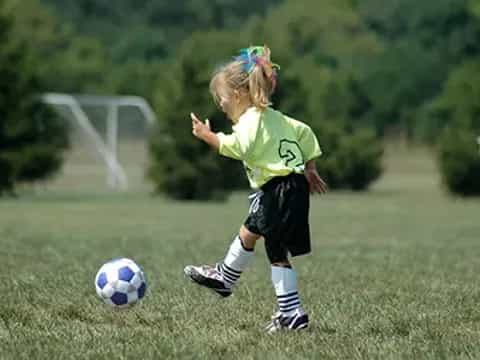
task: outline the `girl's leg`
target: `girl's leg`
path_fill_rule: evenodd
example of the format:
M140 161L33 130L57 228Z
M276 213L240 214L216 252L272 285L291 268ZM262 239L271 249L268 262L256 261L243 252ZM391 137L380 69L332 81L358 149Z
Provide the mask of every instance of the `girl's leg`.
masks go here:
M250 232L243 224L240 229L239 234L233 241L229 249L223 262L219 265L219 269L223 276L225 282L230 288L234 285L248 264L253 255L256 242L260 237L260 235Z
M295 270L291 266L288 260L272 263L271 272L272 282L274 286L278 304L278 308L281 313L286 316L292 315L297 309L301 308L301 304L297 287L297 278Z
M239 232L231 244L223 261L215 266L204 265L200 266L188 265L184 268L184 272L190 279L199 284L209 288L215 291L219 294L224 297L231 295L233 286L239 278L241 274L248 264L253 255L256 242L261 236L251 232L243 225Z
M241 238L243 243L246 248L251 249L253 250L256 244L256 242L261 236L250 231L243 225L242 225L239 231L239 237Z
M306 328L308 325L308 316L302 308L297 287L297 277L295 272L287 258L287 259L271 261L272 280L277 298L278 307L278 311L272 319L272 323L267 327L267 331L272 332L283 329L288 329L293 330Z

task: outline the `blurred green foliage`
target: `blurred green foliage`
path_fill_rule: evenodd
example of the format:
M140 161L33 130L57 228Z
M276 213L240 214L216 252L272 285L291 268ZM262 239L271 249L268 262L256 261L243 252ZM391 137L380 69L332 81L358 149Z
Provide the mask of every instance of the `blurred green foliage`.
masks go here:
M64 122L55 115L52 110L43 105L38 97L38 93L44 89L41 75L36 64L38 60L36 56L37 49L32 40L15 35L19 28L10 12L0 0L0 194L8 193L14 194L15 183L33 181L43 179L53 174L60 167L62 160L62 151L67 145L66 127ZM39 39L44 34L37 33Z
M455 194L459 194L464 196L473 195L480 195L480 147L477 141L478 137L478 133L473 133L470 128L458 126L446 128L443 132L439 146L439 162L443 180L448 190Z
M214 155L209 148L191 138L188 114L192 111L210 119L216 130L228 130L229 124L215 107L208 93L208 79L217 65L230 59L238 48L248 45L266 43L271 47L274 60L282 66L278 90L273 99L276 108L312 126L321 138L322 132L338 135L341 148L329 147L329 139L322 140L326 165L328 156L338 156L344 151L361 166L332 166L331 182L336 186L363 189L381 173L378 163L381 150L379 137L401 136L411 141L437 142L443 129L461 127L479 133L478 88L478 73L480 61L480 0L307 0L300 2L292 0L239 1L227 0L149 0L108 2L103 0L4 0L1 15L11 23L7 43L22 44L22 77L32 74L41 86L26 85L28 95L44 91L134 94L146 97L155 107L160 121L150 144L152 159L148 172L158 189L182 198L207 198L242 185L239 167ZM364 181L350 180L352 176L337 172L349 167ZM8 66L2 53L0 68ZM5 102L0 102L0 111L5 111ZM332 180L335 170L340 181ZM0 81L11 86L4 76ZM206 179L213 184L209 189Z
M429 125L423 122L429 118L420 116L427 105L439 95L443 84L452 70L467 58L479 53L480 21L471 11L467 0L444 0L426 1L404 0L387 2L380 0L356 1L358 10L369 26L380 38L385 47L382 54L372 59L371 67L365 72L362 83L373 103L371 114L378 131L383 133L391 128L403 130L409 138L419 138L423 141L422 135L430 135L420 131Z
M223 32L195 34L183 43L173 64L167 67L159 81L159 90L153 100L157 110L162 117L157 127L151 135L150 146L151 162L148 174L155 184L156 191L166 193L174 198L183 199L224 199L228 191L245 185L245 177L241 166L238 162L217 156L209 147L192 136L191 131L191 122L189 114L193 111L203 118L209 118L214 131L223 131L228 129L228 122L216 107L208 90L211 71L224 53L233 53L234 49L241 45L240 39L235 40L235 35Z
M451 192L466 195L480 195L480 147L478 143L480 136L480 58L467 61L453 71L450 75L441 94L432 107L430 116L435 127L431 132L448 125L443 132L439 146L439 158L440 168L445 183Z
M245 1L227 0L178 0L174 1L164 0L118 0L114 2L102 0L44 0L58 15L73 25L78 32L99 39L105 44L114 60L119 63L133 59L150 60L174 56L180 42L196 30L221 29L236 29L243 26L244 21L253 14L263 14L272 5L280 0Z
M369 185L381 175L382 171L382 165L383 145L376 137L374 133L371 129L364 128L352 132L335 125L328 125L316 130L320 142L325 150L320 161L316 162L319 172L326 181L331 189L345 188L359 191L367 189Z

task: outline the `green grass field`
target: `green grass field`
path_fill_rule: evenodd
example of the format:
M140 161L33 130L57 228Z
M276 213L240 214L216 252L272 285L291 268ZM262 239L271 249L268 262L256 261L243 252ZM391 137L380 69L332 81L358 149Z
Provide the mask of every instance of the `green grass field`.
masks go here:
M223 299L187 281L182 272L184 265L191 263L211 263L220 260L247 212L246 192L234 194L227 203L179 203L151 197L144 190L120 194L90 190L44 187L35 193L27 192L18 199L0 200L0 277L2 291L0 305L0 359L468 359L480 359L480 200L454 199L443 192L431 158L423 151L398 154L393 148L387 156L387 173L368 193L337 192L312 199L311 222L314 253L294 260L298 274L302 301L312 320L306 332L268 335L261 331L275 309L275 298L270 279L270 269L261 242L257 248L255 259L241 279L233 297ZM94 275L103 262L117 256L132 257L145 268L149 283L146 297L138 306L126 311L113 311L97 298L94 287Z

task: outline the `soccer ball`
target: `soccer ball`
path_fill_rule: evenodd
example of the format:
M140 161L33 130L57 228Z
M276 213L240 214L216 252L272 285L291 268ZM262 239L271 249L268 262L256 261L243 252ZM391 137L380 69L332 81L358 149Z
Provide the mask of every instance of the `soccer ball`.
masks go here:
M146 282L144 273L141 267L132 260L127 258L118 258L110 261L104 264L99 270L95 278L95 286L98 296L106 303L114 307L119 308L129 307L135 304L144 297L146 289Z

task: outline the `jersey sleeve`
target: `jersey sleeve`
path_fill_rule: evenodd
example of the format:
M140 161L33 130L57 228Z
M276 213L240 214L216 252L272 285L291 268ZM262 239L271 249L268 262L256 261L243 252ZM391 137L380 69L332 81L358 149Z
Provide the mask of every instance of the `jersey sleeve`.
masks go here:
M251 152L253 148L258 130L259 120L254 118L247 118L233 127L234 131L230 134L225 134L221 132L217 133L220 145L219 146L219 153L224 156L239 160L246 160Z
M289 119L294 122L294 124L298 142L302 151L305 162L320 156L322 152L316 136L310 127L306 124L302 122L293 119Z

